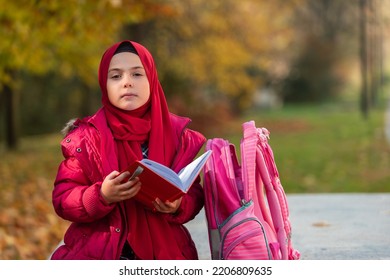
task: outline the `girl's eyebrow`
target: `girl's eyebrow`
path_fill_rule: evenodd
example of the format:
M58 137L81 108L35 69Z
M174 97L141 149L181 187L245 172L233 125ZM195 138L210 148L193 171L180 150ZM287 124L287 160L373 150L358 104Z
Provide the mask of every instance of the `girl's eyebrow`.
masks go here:
M108 72L115 71L122 71L125 69L119 68L112 68L108 70ZM130 70L145 69L141 66L133 66L135 67L130 67L129 70Z

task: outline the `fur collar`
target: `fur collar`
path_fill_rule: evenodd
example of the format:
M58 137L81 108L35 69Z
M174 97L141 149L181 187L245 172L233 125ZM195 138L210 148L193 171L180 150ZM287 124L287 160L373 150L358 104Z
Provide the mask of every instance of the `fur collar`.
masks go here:
M75 124L77 120L77 118L75 118L70 120L69 120L61 131L61 134L62 132L63 136L65 136L69 133L78 126Z

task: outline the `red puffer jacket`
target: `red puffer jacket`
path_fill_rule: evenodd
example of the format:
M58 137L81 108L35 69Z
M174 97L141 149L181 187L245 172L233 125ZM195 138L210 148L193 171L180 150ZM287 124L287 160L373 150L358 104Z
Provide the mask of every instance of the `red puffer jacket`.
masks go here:
M132 237L134 250L140 259L198 259L195 245L188 231L183 225L198 214L204 203L203 191L198 179L187 195L183 197L181 205L176 215L157 213L143 209L139 204L130 214L124 202L107 205L100 193L100 189L103 179L114 170L118 170L118 161L113 137L107 123L104 110L100 109L94 116L76 121L73 125L74 129L68 133L61 143L64 160L59 167L52 194L52 198L55 211L61 217L72 222L64 237L65 244L56 249L51 258L56 259L118 259L129 232ZM191 120L171 114L171 121L177 132L177 153L173 166L174 171L178 171L193 160L205 142L204 136L186 127Z

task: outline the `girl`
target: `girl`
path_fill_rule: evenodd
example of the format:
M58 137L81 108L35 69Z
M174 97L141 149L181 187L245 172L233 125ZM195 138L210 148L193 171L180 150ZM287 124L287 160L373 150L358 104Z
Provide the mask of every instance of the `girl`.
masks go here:
M195 245L188 231L183 224L194 218L203 206L204 199L199 177L186 196L171 203L158 200L154 202L156 211L149 211L133 199L142 186L137 177L125 183L121 183L129 173L119 173L136 160L147 157L178 171L193 160L205 142L205 138L201 133L188 129L189 119L177 116L169 112L163 90L157 76L157 71L152 56L146 48L136 42L122 41L113 45L103 54L99 69L99 82L102 94L102 107L92 116L69 123L65 131L66 136L61 143L64 159L60 164L54 185L52 197L55 210L59 216L72 222L64 237L64 243L52 253L51 259L198 259Z

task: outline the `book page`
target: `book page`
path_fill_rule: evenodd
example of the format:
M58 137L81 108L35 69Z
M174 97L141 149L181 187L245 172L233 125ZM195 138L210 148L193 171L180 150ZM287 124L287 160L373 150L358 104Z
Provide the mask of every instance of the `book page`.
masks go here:
M186 192L191 185L199 174L204 165L211 154L211 151L207 151L202 155L181 170L178 174L168 167L152 160L146 159L141 160L142 163L150 169L173 184L184 192Z
M187 191L201 171L206 162L211 154L211 151L209 150L185 167L179 172L179 176L183 186L183 191Z
M170 182L176 186L181 189L183 188L182 183L177 173L176 174L173 170L166 166L157 162L148 159L144 159L140 161L147 166L156 173Z

